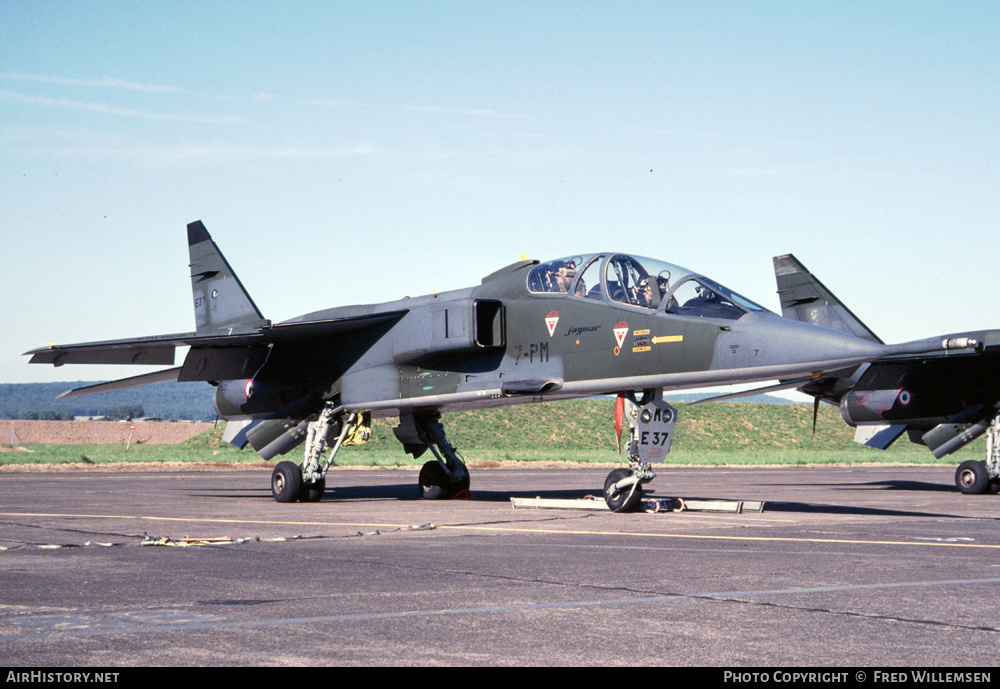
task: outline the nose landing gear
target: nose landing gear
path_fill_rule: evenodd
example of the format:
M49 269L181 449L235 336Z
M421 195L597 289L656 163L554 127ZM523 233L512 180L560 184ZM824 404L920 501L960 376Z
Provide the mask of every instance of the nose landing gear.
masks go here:
M604 483L604 496L609 509L615 512L627 512L635 509L643 499L643 485L657 476L650 465L654 462L663 462L669 452L677 417L677 410L662 399L662 389L643 390L643 397L637 401L632 391L623 394L626 418L630 426L630 436L628 468L618 468L609 473Z

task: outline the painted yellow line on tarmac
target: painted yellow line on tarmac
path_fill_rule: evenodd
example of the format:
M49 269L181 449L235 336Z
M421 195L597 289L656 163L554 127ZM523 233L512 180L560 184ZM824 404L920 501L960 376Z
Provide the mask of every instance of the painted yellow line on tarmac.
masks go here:
M640 538L746 542L779 542L866 545L884 545L986 549L1000 549L1000 544L984 544L929 541L907 541L764 536L734 536L653 532L553 529L513 526L444 524L433 526L439 530L454 530L561 535L592 535ZM412 529L420 525L387 523L267 520L252 520L197 517L193 518L138 515L69 514L47 513L0 512L0 516L11 517L41 517L79 519L115 519L214 524L347 527Z

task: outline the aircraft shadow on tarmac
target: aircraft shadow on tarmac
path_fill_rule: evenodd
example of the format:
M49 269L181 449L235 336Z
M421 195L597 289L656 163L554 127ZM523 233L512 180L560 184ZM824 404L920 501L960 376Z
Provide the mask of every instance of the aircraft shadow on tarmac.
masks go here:
M422 500L418 488L412 483L356 486L341 486L327 487L322 502L330 502L352 500L396 500L411 501ZM508 502L512 498L530 498L541 497L553 499L583 499L590 495L603 501L602 487L597 486L589 490L585 489L530 491L483 491L472 489L470 500L485 502ZM200 487L193 496L243 500L250 499L272 499L271 492L266 488L255 490L252 494L242 491L236 493L228 489L208 490Z
M767 481L748 483L756 488L772 489L779 492L784 488L792 486L798 487L805 486L817 488L826 488L832 491L870 490L882 490L957 493L957 489L953 484L937 482L896 479L864 482L824 481L811 480L804 482Z
M401 500L420 500L419 491L413 483L327 487L323 500L392 499ZM588 496L603 497L600 485L590 489L502 491L480 491L473 486L471 499L487 502L505 502L513 498L583 499ZM825 485L833 490L900 490L930 492L946 492L957 493L955 487L947 484L908 480L886 480L864 483L809 483L813 486ZM265 487L255 490L253 496L245 493L233 494L227 489L207 490L199 485L196 495L218 498L244 499L271 498L270 490ZM709 500L734 499L730 496L697 496L685 495L685 499ZM665 499L678 496L672 493L647 492L649 498ZM779 493L786 484L773 484L774 490ZM768 501L769 505L778 503Z
M323 500L393 499L404 500L421 500L417 487L410 483L395 485L328 487ZM509 502L511 498L529 498L542 497L556 499L582 499L588 496L595 496L603 501L603 495L600 486L590 490L583 489L532 491L502 491L476 490L473 485L468 499L481 502Z
M813 514L884 516L943 517L964 518L960 515L946 514L936 512L916 511L855 506L851 505L838 505L814 503L771 501L767 501L765 511L770 512Z
M767 512L814 514L881 516L962 517L958 515L935 512L817 503L771 500L765 499ZM421 499L417 487L411 483L328 487L320 504L353 501L383 501L387 500L416 501ZM582 499L592 496L603 502L601 488L533 491L509 491L477 490L473 487L469 500L487 503L507 503L512 498ZM889 480L860 484L843 484L844 488L877 488L885 490L902 490L944 492L957 492L953 487L939 484L915 481ZM262 489L249 494L245 492L234 494L221 490L212 493L211 497L243 500L271 499L270 490ZM706 500L731 499L731 497L685 495L685 500ZM661 499L673 497L664 493L647 495ZM198 493L207 497L208 493L203 490ZM780 491L780 486L776 486L776 491Z
M892 490L902 490L957 493L958 492L955 486L946 484L919 481L905 480L885 480L860 484L859 488L869 486L875 488L880 488Z
M945 516L961 518L961 515L948 514L944 515L936 512L916 511L818 503L766 500L766 510L770 512L858 515L881 516L924 516L936 517ZM952 493L958 493L954 486L939 483L909 480L884 480L862 483L812 483L813 486L824 485L834 490L877 490ZM780 491L780 486L775 486L776 491Z
M829 482L811 481L808 485L816 487L827 487L833 490L864 490L868 489L889 490L900 490L934 492L958 492L954 485L937 482L931 482L911 480L886 480L861 483ZM775 483L770 485L778 486L790 484Z
M765 511L789 513L874 516L942 517L965 518L960 515L923 511L892 509L850 505L766 500ZM338 487L328 489L324 497L325 501L348 500L381 499L420 500L418 490L411 484L395 485ZM602 492L599 487L591 490L581 489L532 491L477 491L473 488L470 499L481 502L509 502L511 498L583 499L592 496L603 502ZM907 490L957 493L954 487L935 483L899 480L889 480L860 484L844 484L844 488L879 488L885 490ZM684 496L686 500L707 500L732 499L731 497L709 496ZM664 499L673 495L649 493L646 497Z

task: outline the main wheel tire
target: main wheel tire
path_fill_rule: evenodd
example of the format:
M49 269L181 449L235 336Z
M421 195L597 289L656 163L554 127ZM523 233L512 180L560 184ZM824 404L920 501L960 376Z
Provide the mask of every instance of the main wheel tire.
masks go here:
M321 501L325 492L325 477L313 483L303 483L301 489L299 498L301 502L308 502L312 503Z
M419 474L418 483L421 497L426 500L434 500L443 499L449 496L450 481L449 477L438 461L428 461L422 467Z
M988 492L991 481L985 465L985 461L967 460L960 464L956 471L955 478L956 485L962 493L969 494L978 494Z
M294 462L284 461L277 464L272 472L271 483L272 495L277 502L288 503L298 500L302 489L302 478L300 469Z
M299 498L300 502L319 502L323 497L325 490L325 476L317 482L312 483L308 483L302 474L302 464L297 464L302 480Z
M614 512L626 512L634 510L642 499L642 487L639 483L620 491L614 491L613 486L623 479L631 475L631 471L623 468L611 471L606 478L604 486L604 496L609 509Z

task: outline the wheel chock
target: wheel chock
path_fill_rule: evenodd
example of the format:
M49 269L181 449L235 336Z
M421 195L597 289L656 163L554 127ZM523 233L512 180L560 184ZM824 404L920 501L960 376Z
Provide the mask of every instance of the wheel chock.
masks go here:
M642 505L646 512L656 513L661 512L694 511L741 513L745 511L763 512L765 503L760 501L718 500L705 500L672 498L670 499L653 499L643 501Z
M575 509L588 510L599 510L608 511L609 509L603 498L590 497L583 499L546 499L539 497L534 498L510 498L512 507L519 508Z
M640 508L648 513L695 511L739 513L746 512L763 512L765 503L761 501L715 500L705 500L674 498L648 499L640 502ZM606 511L610 508L602 498L590 497L583 499L548 499L537 497L535 498L509 498L513 508L569 509Z

